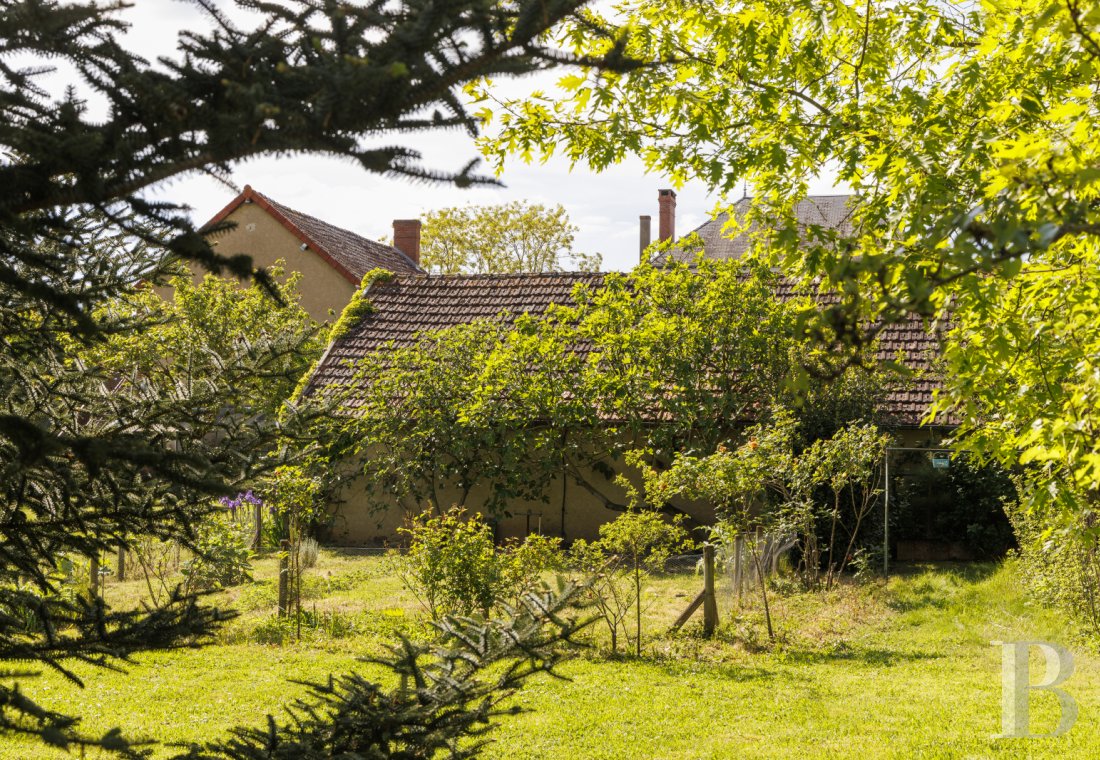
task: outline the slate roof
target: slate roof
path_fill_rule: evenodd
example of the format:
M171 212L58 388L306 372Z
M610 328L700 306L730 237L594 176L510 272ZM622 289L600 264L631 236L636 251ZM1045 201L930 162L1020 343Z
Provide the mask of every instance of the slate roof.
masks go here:
M352 374L348 364L388 345L405 346L414 344L419 334L483 318L496 318L506 311L512 318L524 313L539 316L553 303L569 304L575 287L583 284L595 289L602 287L604 275L589 273L543 273L537 274L479 275L399 275L386 282L377 282L371 285L366 296L373 307L359 323L330 345L309 382L307 393L331 384L348 382ZM938 339L924 330L919 320L915 318L907 323L889 326L880 338L879 360L893 360L902 351L906 364L914 370L928 372L938 352ZM935 384L934 377L924 377L890 393L883 411L899 425L918 425L930 405ZM779 298L790 298L794 290L788 283L779 287Z
M204 226L205 230L223 221L242 204L250 202L259 205L294 235L351 282L358 285L366 273L378 267L397 273L417 273L424 270L398 249L363 237L355 233L285 206L246 185L243 192L232 201Z
M808 197L798 202L794 209L800 228L804 229L814 225L829 229L835 229L843 235L851 232L850 219L855 196L849 195L819 195ZM693 230L702 240L707 258L721 260L740 258L751 245L751 237L758 229L754 223L747 231L730 238L722 231L731 216L726 212ZM657 265L670 259L683 262L692 260L696 252L673 248L658 255L654 260ZM745 198L734 204L732 211L735 218L743 218L751 206L751 199Z

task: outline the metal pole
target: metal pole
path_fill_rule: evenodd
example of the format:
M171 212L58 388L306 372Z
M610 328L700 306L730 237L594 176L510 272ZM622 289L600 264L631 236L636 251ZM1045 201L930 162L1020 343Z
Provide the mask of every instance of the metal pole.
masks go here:
M884 567L884 580L888 578L889 564L889 530L888 526L889 516L890 481L889 470L889 450L884 451L884 479L885 483L884 494L884 555L883 559Z
M884 556L883 560L884 578L888 576L889 564L889 536L888 529L890 488L889 465L889 458L890 452L918 452L922 453L943 452L953 453L954 449L938 447L886 447L884 454L884 477L885 481L884 498Z

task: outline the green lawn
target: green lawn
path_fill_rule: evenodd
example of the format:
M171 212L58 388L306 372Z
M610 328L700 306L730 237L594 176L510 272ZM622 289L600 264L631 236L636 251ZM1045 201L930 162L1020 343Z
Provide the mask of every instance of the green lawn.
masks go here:
M504 720L487 755L494 758L925 757L1100 757L1100 661L1056 614L1029 600L1022 592L1012 564L1000 566L912 568L888 583L845 587L829 595L793 593L773 600L780 643L767 647L756 608L731 616L716 642L699 639L697 623L674 637L662 633L700 583L693 575L659 579L646 620L654 636L646 657L612 659L591 649L561 668L566 682L541 677L515 698L529 712ZM302 691L287 679L315 679L356 666L355 656L373 653L398 630L416 636L422 629L415 602L377 560L325 554L313 575L307 607L329 622L325 631L308 631L305 643L264 644L281 636L270 623L271 561L258 564L259 583L228 592L224 599L244 611L215 644L202 649L143 655L122 674L83 668L87 688L75 690L53 674L25 683L26 691L49 707L85 716L85 728L97 732L118 725L130 736L155 735L164 741L183 742L214 736L236 724L258 722ZM1000 728L1000 651L990 640L1045 639L1066 644L1076 655L1076 671L1064 687L1079 703L1079 722L1067 736L1054 739L992 739ZM1032 730L1047 731L1056 721L1054 696L1036 693L1032 701ZM25 741L0 746L0 758L49 758L66 756ZM142 593L140 583L108 586L107 599L130 604ZM1035 679L1042 673L1038 656L1032 659Z

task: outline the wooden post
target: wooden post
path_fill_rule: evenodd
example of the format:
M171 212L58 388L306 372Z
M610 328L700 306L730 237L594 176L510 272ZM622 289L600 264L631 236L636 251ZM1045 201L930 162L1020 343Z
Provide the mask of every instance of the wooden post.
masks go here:
M289 569L289 542L284 538L280 543L278 590L278 613L280 617L287 615L289 606L288 593Z
M704 620L704 636L709 637L713 635L718 623L718 611L715 592L714 565L714 547L710 544L706 544L703 549L704 569L704 598L703 602Z
M254 533L251 547L253 551L259 551L261 547L262 539L263 505L259 503L253 505Z
M672 633L678 631L688 620L691 616L703 603L705 596L705 591L701 591L674 623L669 632Z
M743 587L744 583L743 568L744 540L742 536L739 535L734 538L734 551L735 555L734 564L734 582L736 587L738 608L741 609L743 602Z
M124 546L120 545L117 549L116 570L116 577L117 581L123 581L126 579L125 570L125 555L126 551Z
M100 597L99 557L98 552L89 557L90 563L89 576L91 590L94 597Z

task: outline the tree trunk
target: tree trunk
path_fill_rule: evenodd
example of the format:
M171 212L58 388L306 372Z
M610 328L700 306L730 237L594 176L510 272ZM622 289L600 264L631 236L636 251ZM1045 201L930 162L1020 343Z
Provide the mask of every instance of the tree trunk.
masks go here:
M762 566L757 549L754 546L753 557L757 570L765 615L768 633L770 641L774 642L775 638L772 622L770 615L770 611L766 589L766 581Z

